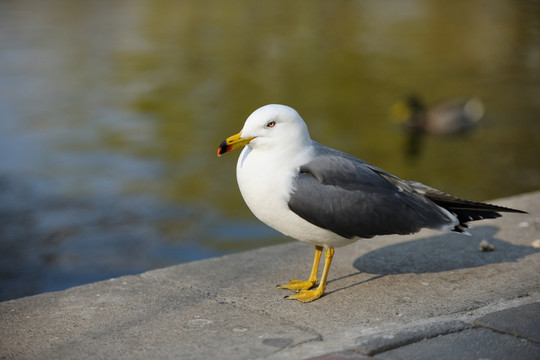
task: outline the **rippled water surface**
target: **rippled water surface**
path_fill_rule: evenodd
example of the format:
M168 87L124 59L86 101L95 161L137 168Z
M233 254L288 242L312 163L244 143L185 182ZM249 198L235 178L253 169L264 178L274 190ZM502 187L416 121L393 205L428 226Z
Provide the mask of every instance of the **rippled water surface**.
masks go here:
M184 262L289 241L257 221L244 204L236 187L235 164L239 151L217 159L216 148L225 137L237 132L250 112L267 103L282 103L295 107L306 121L315 140L365 159L401 177L420 181L462 197L483 200L537 190L540 186L540 6L537 1L349 1L327 2L295 1L92 1L53 1L21 0L0 2L0 299L8 299ZM412 161L403 154L407 136L389 117L391 105L411 93L419 94L428 103L460 96L476 96L482 99L487 113L474 130L461 136L424 138L421 154Z

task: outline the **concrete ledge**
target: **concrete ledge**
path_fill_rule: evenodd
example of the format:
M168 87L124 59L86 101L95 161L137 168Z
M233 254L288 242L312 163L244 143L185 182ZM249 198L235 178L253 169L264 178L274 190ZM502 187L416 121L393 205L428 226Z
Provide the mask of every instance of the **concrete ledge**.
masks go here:
M336 251L325 296L309 305L282 299L288 293L274 287L292 278L303 279L309 274L313 252L313 247L298 242L151 271L137 276L127 276L60 291L0 303L0 359L87 358L143 359L196 358L230 359L263 358L269 359L343 358L377 353L377 358L395 358L391 351L416 351L410 347L469 331L489 332L504 329L504 317L485 317L499 311L515 309L540 301L540 250L530 246L532 242L540 238L540 191L492 202L529 211L527 215L507 214L499 219L479 222L471 231L472 236L424 231L413 236L385 236L359 242ZM536 350L538 335L533 328L509 327L522 342L527 342L525 356ZM496 246L493 252L480 252L477 247L483 239ZM530 309L513 312L508 316L536 316ZM449 334L426 341L420 340L442 334ZM520 337L519 331L533 332Z

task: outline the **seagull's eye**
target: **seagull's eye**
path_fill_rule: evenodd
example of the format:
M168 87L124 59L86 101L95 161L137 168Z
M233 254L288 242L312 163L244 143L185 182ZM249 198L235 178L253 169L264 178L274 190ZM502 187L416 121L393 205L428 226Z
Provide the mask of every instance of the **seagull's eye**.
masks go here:
M272 128L276 125L275 121L271 121L267 123L266 126L268 128Z

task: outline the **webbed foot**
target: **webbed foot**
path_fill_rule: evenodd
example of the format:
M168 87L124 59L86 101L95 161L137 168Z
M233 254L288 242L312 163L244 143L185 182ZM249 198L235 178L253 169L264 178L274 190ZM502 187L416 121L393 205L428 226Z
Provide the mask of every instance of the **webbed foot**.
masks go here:
M291 291L299 292L303 290L308 290L312 288L315 284L317 280L315 279L310 279L306 281L296 280L290 280L289 284L281 285L276 286L280 289L293 290Z
M285 299L290 300L297 300L303 303L305 303L313 301L318 299L323 295L324 291L321 287L317 287L316 289L310 290L303 290L295 294L285 297Z

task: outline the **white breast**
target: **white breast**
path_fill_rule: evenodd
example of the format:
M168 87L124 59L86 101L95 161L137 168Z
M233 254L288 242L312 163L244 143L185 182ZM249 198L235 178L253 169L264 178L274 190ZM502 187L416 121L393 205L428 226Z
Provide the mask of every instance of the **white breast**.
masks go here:
M337 235L330 231L318 227L304 220L289 209L288 202L293 184L293 180L298 173L299 167L310 160L311 153L310 149L291 158L290 156L280 159L280 153L275 151L257 151L246 145L240 156L237 165L237 180L242 195L246 203L255 216L264 223L282 233L295 239L312 244L333 247L340 247L351 243L356 240L347 239Z

